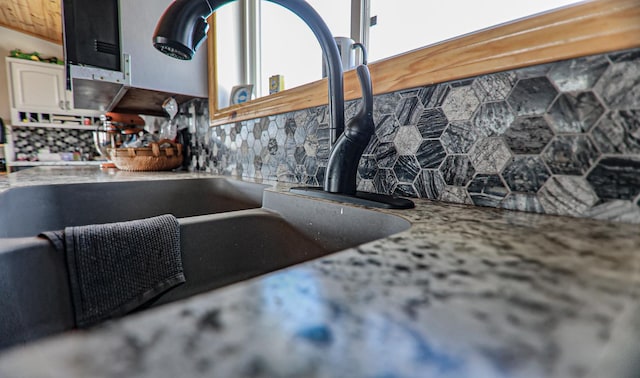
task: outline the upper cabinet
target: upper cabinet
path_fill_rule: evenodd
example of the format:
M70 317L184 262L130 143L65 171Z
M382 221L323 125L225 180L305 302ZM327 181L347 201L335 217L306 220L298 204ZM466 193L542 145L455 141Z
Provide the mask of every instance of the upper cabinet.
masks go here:
M43 111L52 112L67 111L72 109L72 96L66 92L66 80L64 66L10 58L7 58L8 77L10 78L10 90L11 108L16 109L32 111Z

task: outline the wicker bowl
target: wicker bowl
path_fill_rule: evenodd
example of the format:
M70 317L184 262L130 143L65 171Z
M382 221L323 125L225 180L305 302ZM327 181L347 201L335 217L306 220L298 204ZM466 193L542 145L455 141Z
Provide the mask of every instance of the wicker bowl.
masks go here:
M150 147L130 148L112 148L108 150L110 159L116 166L119 170L134 171L159 171L170 170L179 167L182 163L183 159L182 150L182 145L166 139L158 142L151 143ZM170 144L170 147L160 148L164 144Z

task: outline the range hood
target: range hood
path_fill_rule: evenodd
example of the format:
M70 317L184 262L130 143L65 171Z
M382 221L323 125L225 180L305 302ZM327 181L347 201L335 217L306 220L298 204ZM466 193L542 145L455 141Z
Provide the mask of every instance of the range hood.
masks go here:
M156 24L172 0L83 0L63 0L65 56L67 64L68 85L73 91L75 108L152 115L166 115L162 108L163 100L172 95L180 104L192 98L206 98L208 94L207 69L207 51L205 43L191 61L176 61L153 48L152 39Z

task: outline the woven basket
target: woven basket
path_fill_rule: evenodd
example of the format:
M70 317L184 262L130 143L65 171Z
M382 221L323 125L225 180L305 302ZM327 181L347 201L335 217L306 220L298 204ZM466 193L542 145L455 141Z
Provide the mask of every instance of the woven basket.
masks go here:
M110 159L116 166L119 170L134 171L159 171L170 170L179 167L182 163L183 159L182 150L182 145L166 139L152 143L151 142L150 147L130 148L113 148L108 150ZM171 147L160 148L160 145L169 143Z

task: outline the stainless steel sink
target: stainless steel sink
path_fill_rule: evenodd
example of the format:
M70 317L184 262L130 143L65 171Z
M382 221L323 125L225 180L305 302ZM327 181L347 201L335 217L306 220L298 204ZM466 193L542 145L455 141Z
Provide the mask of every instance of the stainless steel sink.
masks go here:
M376 211L267 190L262 195L262 207L258 208L193 215L221 207L217 205L204 210L194 207L191 216L180 216L181 248L184 270L187 282L162 295L151 306L161 305L214 289L391 235L406 229L411 225L407 221L395 216ZM5 293L0 311L0 348L22 343L73 328L73 315L64 256L54 251L47 241L33 237L0 239L0 292ZM242 189L249 199L254 197L253 189L240 182L229 181L223 185ZM46 227L62 228L60 223L49 222ZM188 185L201 185L200 180L186 180ZM127 219L136 218L136 212L128 212ZM76 224L81 224L78 219L69 214ZM131 200L124 196L124 204ZM162 212L175 213L166 208ZM142 217L154 215L146 212Z

